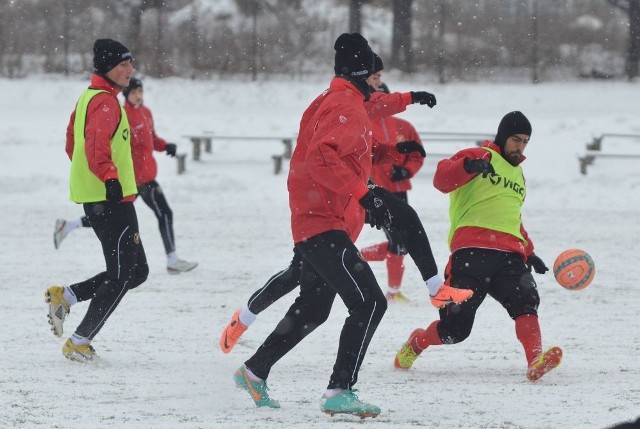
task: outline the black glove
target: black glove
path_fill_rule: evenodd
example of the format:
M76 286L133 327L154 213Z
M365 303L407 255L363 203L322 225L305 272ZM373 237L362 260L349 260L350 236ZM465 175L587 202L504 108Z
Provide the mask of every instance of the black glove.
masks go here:
M400 142L396 144L396 150L400 153L406 154L409 153L416 152L416 151L420 153L422 157L426 157L426 153L422 145L416 141L403 141L405 142Z
M526 264L530 272L533 267L536 273L541 274L545 273L550 270L545 264L541 258L534 254L532 254L526 259Z
M423 91L416 92L410 92L413 104L418 103L422 105L426 104L428 107L433 108L436 104L436 98L433 94Z
M378 229L389 228L391 224L391 215L384 200L377 196L373 191L369 190L366 195L359 200L360 205L366 210L366 219L370 226Z
M475 174L481 173L483 178L486 178L488 174L494 175L495 171L493 167L489 161L484 159L477 159L465 158L464 163L464 168L468 173Z
M411 177L411 172L410 174L409 170L404 167L398 166L393 166L392 170L391 179L392 182L395 182L407 179Z
M167 155L173 157L176 155L177 145L173 143L166 143L165 150Z
M123 193L121 185L118 179L109 179L105 181L106 194L106 198L108 202L112 203L116 203L120 202L123 198Z

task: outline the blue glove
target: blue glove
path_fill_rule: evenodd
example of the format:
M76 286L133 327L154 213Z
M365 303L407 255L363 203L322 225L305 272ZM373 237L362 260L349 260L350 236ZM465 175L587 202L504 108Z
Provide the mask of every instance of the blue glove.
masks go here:
M177 145L172 143L166 143L165 150L168 156L174 157L176 155Z

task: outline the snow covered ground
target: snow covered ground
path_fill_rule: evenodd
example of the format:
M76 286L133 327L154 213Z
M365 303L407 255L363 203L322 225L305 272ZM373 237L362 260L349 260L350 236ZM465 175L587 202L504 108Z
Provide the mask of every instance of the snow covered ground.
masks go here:
M294 298L294 293L264 312L229 356L218 349L219 334L232 315L272 274L289 264L291 248L285 174L273 175L271 155L282 152L280 142L214 141L214 152L193 163L189 154L186 175L177 175L176 161L158 153L160 182L174 211L177 248L182 258L200 261L194 272L172 277L165 272L165 257L153 214L143 203L136 204L151 273L146 284L129 293L93 343L102 360L97 366L67 362L61 354L62 340L50 334L42 292L51 284L71 284L93 275L104 267L98 241L90 230L74 231L56 252L52 244L54 219L80 216L82 208L68 201L68 161L64 152L65 127L76 100L88 79L33 76L24 80L0 80L0 154L0 200L2 207L0 266L2 365L0 369L0 426L12 428L362 428L601 428L640 417L640 263L640 172L638 160L597 160L585 177L579 173L577 156L594 136L604 133L640 133L640 85L617 82L570 82L533 85L434 84L416 77L409 83L394 75L386 79L392 90L428 89L439 97L435 109L412 105L402 115L422 131L461 131L494 133L502 114L515 109L523 110L534 126L524 166L529 188L523 218L540 256L550 265L562 250L577 247L590 252L598 269L593 285L581 292L566 291L550 275L536 276L541 294L540 318L545 346L561 345L566 355L560 367L533 385L525 379L525 360L507 313L489 298L479 311L472 337L458 345L429 349L408 372L393 370L393 355L414 328L427 326L438 314L428 303L418 272L408 259L403 289L413 303L390 306L372 342L357 384L362 398L383 408L377 420L326 416L319 411L319 398L327 384L346 310L337 300L330 319L273 368L269 382L272 396L282 403L281 410L256 409L248 396L234 387L231 375L271 331ZM154 113L159 134L179 144L179 152L191 152L190 143L182 136L208 130L223 135L294 135L303 109L329 83L329 75L304 82L284 80L256 83L233 81L145 80L146 100ZM423 220L442 269L447 259L448 197L434 190L430 182L437 157L430 157L416 178L409 199ZM85 302L73 307L64 330L69 335L86 312ZM615 142L604 142L605 150L640 152L640 142ZM358 243L361 247L383 239L380 232L366 228ZM386 286L386 269L382 263L372 264L382 286ZM426 141L427 152L453 151L460 147L431 145Z

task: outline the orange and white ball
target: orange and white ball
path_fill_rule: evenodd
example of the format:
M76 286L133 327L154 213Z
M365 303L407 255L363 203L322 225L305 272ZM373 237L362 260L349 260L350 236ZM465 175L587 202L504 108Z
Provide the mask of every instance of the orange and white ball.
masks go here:
M554 275L558 283L565 288L571 290L581 290L587 287L592 281L595 275L595 265L593 260L589 254L582 250L578 249L570 249L561 253L555 260L553 268Z

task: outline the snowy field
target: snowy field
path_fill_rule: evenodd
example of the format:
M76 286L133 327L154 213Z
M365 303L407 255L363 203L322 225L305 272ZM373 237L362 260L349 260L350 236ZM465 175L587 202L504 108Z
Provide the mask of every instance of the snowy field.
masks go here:
M177 276L166 274L163 248L154 215L142 202L135 203L151 273L146 283L128 294L93 343L102 360L97 366L67 362L61 354L62 341L49 332L43 293L49 285L75 283L99 272L104 265L98 241L91 230L74 231L56 251L52 244L54 219L78 217L83 209L68 200L68 160L64 151L65 127L76 100L89 79L33 76L24 80L0 80L0 154L0 199L2 206L0 265L2 364L0 371L0 427L13 428L411 428L603 428L640 417L640 263L640 160L596 160L585 177L579 173L577 157L594 136L604 133L640 134L640 85L618 82L572 82L529 85L434 84L418 77L409 83L392 74L387 81L392 90L431 90L439 100L435 109L412 105L402 115L422 131L460 131L494 133L501 116L514 108L524 111L534 126L524 166L529 188L523 218L539 254L550 267L560 251L576 247L589 251L598 266L594 283L585 291L571 292L559 287L550 274L536 276L541 296L540 317L544 346L561 345L566 355L560 367L533 385L525 379L525 359L508 314L489 298L479 311L472 337L458 345L428 349L408 372L393 370L393 355L415 327L426 327L438 314L426 300L426 289L409 258L402 288L412 304L391 304L365 356L358 385L361 398L381 406L382 414L377 419L326 416L319 411L319 400L327 384L346 310L338 299L329 320L274 367L269 380L270 395L282 403L280 410L257 409L247 394L235 388L231 375L263 341L295 297L293 293L263 313L229 356L217 347L221 330L238 307L274 273L287 265L292 254L285 172L274 176L271 155L283 152L280 142L214 141L214 149L198 162L191 161L191 145L183 136L209 130L221 135L293 135L308 103L328 85L329 75L304 82L285 80L258 83L231 81L145 80L146 101L154 113L159 134L179 145L178 151L188 153L186 174L177 175L176 161L158 153L161 183L174 212L178 255L201 263L195 271ZM416 179L409 197L424 223L442 270L447 259L448 197L434 190L430 182L438 156L430 156ZM640 153L640 142L605 141L604 150ZM73 307L65 326L65 335L72 333L86 311L86 302ZM357 244L361 247L383 240L382 233L366 228ZM381 285L386 288L386 269L383 263L372 264ZM454 151L462 147L432 145L426 140L427 152Z

